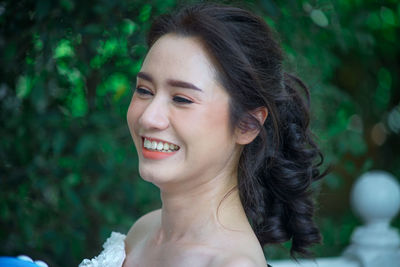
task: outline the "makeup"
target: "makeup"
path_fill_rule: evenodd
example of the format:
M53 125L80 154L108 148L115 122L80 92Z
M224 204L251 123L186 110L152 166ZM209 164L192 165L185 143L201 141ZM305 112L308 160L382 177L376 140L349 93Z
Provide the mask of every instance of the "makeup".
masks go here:
M176 154L177 151L171 152L163 152L150 150L146 148L142 145L142 153L145 158L150 159L155 159L155 160L159 159L163 159L171 156L175 154Z

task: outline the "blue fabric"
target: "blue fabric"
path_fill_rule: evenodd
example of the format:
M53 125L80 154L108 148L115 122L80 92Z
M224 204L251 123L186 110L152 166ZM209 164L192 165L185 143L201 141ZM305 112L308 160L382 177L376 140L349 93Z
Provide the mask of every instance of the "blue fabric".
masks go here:
M33 262L26 261L13 257L8 257L0 256L0 267L38 267L38 265Z

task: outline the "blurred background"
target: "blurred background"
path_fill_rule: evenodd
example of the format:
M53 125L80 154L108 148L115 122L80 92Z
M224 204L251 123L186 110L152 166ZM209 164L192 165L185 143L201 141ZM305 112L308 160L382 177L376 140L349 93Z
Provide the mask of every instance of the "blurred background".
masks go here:
M26 254L45 261L51 266L76 266L84 258L91 258L101 251L101 245L113 230L126 233L134 221L143 214L160 206L158 189L138 177L136 152L126 124L126 113L138 71L146 53L145 36L152 20L158 15L168 11L180 4L194 1L154 0L103 0L99 1L49 0L0 1L0 255ZM298 75L310 86L312 97L312 128L326 157L326 163L333 166L332 172L315 187L318 192L318 221L325 243L314 248L316 257L338 256L347 245L352 231L361 221L350 211L349 192L352 184L359 175L371 169L383 169L400 178L400 92L399 88L400 66L400 3L395 0L295 0L277 1L265 0L261 1L235 1L236 5L248 8L261 16L278 33L286 55L286 69ZM287 243L281 246L266 246L267 257L271 260L288 257ZM391 225L400 228L400 220L398 216Z

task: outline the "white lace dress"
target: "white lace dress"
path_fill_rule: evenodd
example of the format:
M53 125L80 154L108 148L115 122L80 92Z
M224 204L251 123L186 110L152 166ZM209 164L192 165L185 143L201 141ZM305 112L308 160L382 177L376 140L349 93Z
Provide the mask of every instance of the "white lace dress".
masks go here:
M124 241L126 236L120 233L112 232L111 236L109 237L103 245L103 250L99 255L94 258L90 260L89 259L85 259L80 263L79 267L121 267L124 261L125 257L125 246Z

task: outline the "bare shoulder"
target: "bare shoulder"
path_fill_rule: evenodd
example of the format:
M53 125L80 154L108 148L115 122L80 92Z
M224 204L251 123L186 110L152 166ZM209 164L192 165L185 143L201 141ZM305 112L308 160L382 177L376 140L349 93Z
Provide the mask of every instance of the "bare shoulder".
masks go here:
M263 250L257 238L253 232L246 231L248 232L230 232L218 246L219 253L215 254L215 256L211 263L208 267L266 267L267 264Z
M132 226L129 231L127 235L127 238L133 237L140 233L141 234L147 232L146 230L151 230L160 220L161 213L161 209L159 209L148 213L139 218Z
M127 251L137 243L140 241L159 224L161 215L161 209L160 209L153 211L146 214L139 218L132 226L128 232L127 236L125 240L125 243L127 247Z
M211 263L209 267L264 267L267 265L262 265L258 264L255 260L248 256L244 255L238 255L230 257L229 257L221 259L222 258L216 259Z
M228 260L219 267L258 267L255 261L254 262L251 258L244 256L238 256Z

